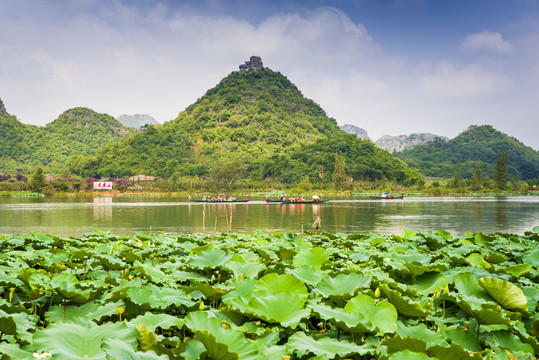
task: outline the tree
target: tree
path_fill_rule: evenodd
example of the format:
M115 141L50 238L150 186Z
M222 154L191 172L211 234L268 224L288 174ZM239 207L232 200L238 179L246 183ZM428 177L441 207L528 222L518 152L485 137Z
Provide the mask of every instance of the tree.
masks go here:
M461 165L458 165L453 177L452 184L453 188L457 188L460 186L461 180Z
M494 180L496 185L499 190L504 190L507 185L507 153L498 152L496 159L496 164L494 170Z
M43 171L41 167L38 167L33 174L30 180L28 185L29 189L35 192L41 193L46 184L45 183L45 178L43 174Z
M481 165L482 164L478 163L475 171L472 177L471 182L471 188L473 191L477 191L481 189L482 187L482 174Z
M335 165L334 170L332 176L333 185L335 189L340 190L344 190L348 185L348 176L345 170L345 158L341 155L336 155L335 160Z
M239 159L235 159L228 162L219 163L214 166L211 173L211 177L214 187L216 191L220 191L229 192L233 185L243 177L248 166Z

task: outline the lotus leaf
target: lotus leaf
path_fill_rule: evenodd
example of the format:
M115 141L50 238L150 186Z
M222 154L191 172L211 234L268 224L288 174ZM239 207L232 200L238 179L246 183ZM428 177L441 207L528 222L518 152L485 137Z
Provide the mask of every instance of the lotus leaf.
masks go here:
M309 266L301 266L293 268L287 268L286 273L292 274L306 284L313 286L315 286L324 278L325 274L323 271L319 271Z
M328 320L333 322L337 327L343 330L354 333L358 333L363 334L372 330L363 323L360 315L346 312L341 308L334 308L324 305L312 304L308 306L316 313L319 314L320 318L324 320Z
M228 254L224 251L220 249L209 249L202 251L195 256L194 256L189 260L189 264L193 267L198 269L213 268L218 267L223 265L232 258L232 255Z
M167 274L160 270L156 267L149 263L144 263L134 262L134 269L140 273L144 278L157 284L167 283L168 284L175 284L176 280L177 280L174 276Z
M399 321L398 326L396 333L403 338L407 337L422 340L425 344L427 348L437 345L443 345L448 346L445 340L443 335L439 332L435 332L427 328L425 324L421 324L414 326L407 326L400 322Z
M520 339L510 332L508 331L496 331L493 335L495 342L495 346L499 346L500 348L510 350L514 355L521 354L523 359L524 358L528 359L536 353L531 345L523 343Z
M192 312L185 318L185 325L192 330L203 344L211 358L215 360L258 359L262 360L263 356L259 352L256 346L251 341L247 339L241 331L233 330L225 330L222 325L221 320L211 316L206 312L196 311L198 312Z
M115 339L123 341L134 350L136 349L138 332L134 329L129 329L125 323L107 324L99 326L93 325L87 326L83 326L75 324L68 324L56 323L43 330L37 330L34 335L33 340L33 345L38 352L50 352L57 360L96 359L106 359L107 353L104 347L104 341L107 339Z
M27 352L29 351L22 350L18 344L13 344L4 342L0 342L0 355L8 356L7 359L20 360L36 360L36 357L34 357L32 352Z
M388 300L396 309L398 313L406 316L417 317L427 317L430 313L419 303L414 301L410 298L402 294L397 290L391 290L386 284L382 284L380 288Z
M348 298L352 297L357 289L370 287L371 277L354 273L348 274L340 274L335 277L326 277L318 283L316 291L326 298L332 295L347 295Z
M143 352L139 351L135 351L131 346L123 341L116 339L104 339L103 349L106 351L108 358L112 359L133 360L169 360L170 358L165 355L158 355L152 351Z
M472 357L469 351L468 351L462 346L454 343L449 346L443 346L437 345L432 347L427 350L428 354L439 360L451 360L460 359L465 360L470 359L480 360L483 358L478 354Z
M271 323L280 323L282 326L295 328L302 319L310 315L310 311L305 308L305 298L302 296L286 292L276 293L271 293L255 292L248 305L247 309L252 312L257 316Z
M478 281L472 273L468 272L463 272L458 274L454 277L454 281L455 287L458 291L461 296L466 300L470 302L470 304L474 303L479 304L493 300L489 294L484 288L480 286Z
M57 293L65 299L69 300L76 303L81 304L87 302L90 296L90 291L86 290L81 290L76 286L80 284L78 280L74 275L66 273L61 274L57 275L50 280L51 285Z
M258 276L258 273L266 268L264 264L257 262L244 262L244 263L236 261L228 261L225 265L225 267L232 271L236 277L240 277L242 275L249 278L253 278Z
M22 286L23 282L20 280L16 278L6 274L5 272L1 271L0 272L0 286L9 287L15 287Z
M190 307L196 304L190 299L189 299L185 292L179 289L161 288L153 284L149 284L143 288L132 287L127 290L127 296L133 303L140 306L144 305L151 309L165 309L170 307L177 308L184 306Z
M392 304L385 300L375 303L375 300L371 297L367 295L358 295L350 300L345 306L344 309L347 313L358 314L360 315L361 319L371 330L377 329L377 332L383 334L393 332L397 329L397 322L398 314L395 308Z
M533 269L532 265L525 263L527 264L521 264L507 267L503 269L503 271L517 278L527 274L531 272Z
M509 310L523 312L527 312L528 308L527 304L527 300L523 292L520 288L509 282L506 282L500 278L484 277L479 280L479 285L483 287L501 306Z
M17 333L17 327L14 318L11 316L0 316L0 341L3 335L16 335Z
M313 247L315 248L310 248L302 250L295 256L293 261L295 267L302 266L310 266L317 270L320 270L323 264L329 260L329 256L327 253L326 249L319 247Z
M385 346L388 354L398 353L399 352L408 350L414 353L422 353L426 354L426 349L427 345L423 340L416 338L405 337L403 338L398 334L392 337L385 337L380 344Z
M326 358L332 359L338 356L341 358L355 354L364 355L368 353L372 354L375 350L375 347L370 344L359 345L345 341L338 341L337 339L327 338L322 338L317 340L309 336L302 332L295 332L288 340L286 347L290 353L292 353L297 356L302 357L307 354L313 354L317 356L324 355L328 357Z
M408 350L403 350L392 354L389 358L389 360L425 360L434 359L423 353L420 353Z
M447 278L443 275L437 272L428 272L414 279L414 284L410 286L415 289L420 294L426 296L433 294L436 290L440 292L447 286L449 282Z
M80 306L67 306L64 310L64 306L53 306L46 312L45 317L48 323L58 322L73 323L80 325L86 325L91 321L99 322L104 318L108 316L110 317L119 315L116 308L125 306L123 301L113 302L108 302L104 304L99 304L93 301L90 301Z
M308 292L307 288L304 283L294 276L290 274L282 274L272 273L266 275L259 279L255 286L253 290L256 292L261 292L271 294L275 294L283 292L302 296L303 297L308 297Z
M234 284L236 288L223 296L222 298L222 302L237 309L242 312L246 312L249 303L252 297L252 293L255 286L257 282L255 279L244 279L240 280L235 280Z
M539 249L534 249L536 250L531 251L524 256L523 255L523 259L522 259L524 263L527 263L535 267L538 267L539 265Z
M466 331L462 328L455 326L446 328L441 326L441 331L443 335L446 339L450 339L452 343L462 345L466 349L471 352L481 352L481 346L478 338L476 337L468 331Z

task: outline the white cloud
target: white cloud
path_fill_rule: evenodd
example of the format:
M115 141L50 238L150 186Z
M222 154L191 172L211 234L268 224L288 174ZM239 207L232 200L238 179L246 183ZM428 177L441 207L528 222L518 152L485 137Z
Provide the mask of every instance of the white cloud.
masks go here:
M472 98L483 97L498 93L509 91L513 84L512 80L506 76L487 71L482 67L478 65L469 65L457 70L454 65L447 61L443 61L434 67L434 73L424 76L420 81L419 85L423 93L430 96L456 98Z
M461 44L460 48L467 51L477 52L484 51L491 51L497 53L504 54L512 52L514 49L513 45L509 42L504 40L501 33L495 32L484 31L479 33L468 34Z

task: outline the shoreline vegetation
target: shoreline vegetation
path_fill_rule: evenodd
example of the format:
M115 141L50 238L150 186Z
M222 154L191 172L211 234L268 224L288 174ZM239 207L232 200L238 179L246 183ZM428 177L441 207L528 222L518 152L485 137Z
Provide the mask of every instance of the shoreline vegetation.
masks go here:
M107 231L98 230L75 237L59 237L38 232L27 235L0 235L0 353L11 359L88 358L187 359L370 359L382 360L423 359L468 359L472 360L531 359L539 355L539 248L539 225L521 235L502 233L468 233L457 237L445 231L419 232L408 230L393 235L324 233L303 234L285 233L150 234L142 232L129 236L120 236Z

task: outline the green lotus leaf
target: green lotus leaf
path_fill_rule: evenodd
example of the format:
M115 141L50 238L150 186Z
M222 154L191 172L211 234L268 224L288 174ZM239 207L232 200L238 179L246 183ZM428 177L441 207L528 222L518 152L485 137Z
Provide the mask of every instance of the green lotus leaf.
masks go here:
M513 276L518 278L531 272L533 269L532 265L531 265L527 263L525 264L520 264L504 268L503 267L503 271Z
M279 323L286 327L296 327L301 320L302 319L309 316L310 312L308 309L305 309L305 298L302 296L290 293L283 292L279 293L271 293L255 292L248 305L248 311L252 311L257 316L271 323Z
M479 323L486 325L497 325L495 324L509 325L511 321L510 319L506 317L504 313L502 312L502 308L497 304L484 303L478 308L474 306L472 309L472 315L477 319Z
M252 297L253 290L258 280L252 279L240 279L242 280L237 280L233 283L236 288L223 296L222 299L223 303L241 311L242 312L246 312L249 303Z
M350 300L344 307L345 312L353 314L359 314L366 325L371 331L378 328L378 333L382 334L394 332L397 328L397 322L398 314L396 309L392 304L385 300L375 303L374 299L367 295L358 295Z
M493 264L499 264L504 262L508 260L507 256L497 251L493 250L488 250L486 254L485 260L490 263Z
M482 350L481 345L478 338L473 334L467 331L462 328L456 326L452 326L447 328L441 327L441 331L443 335L446 339L450 339L453 344L461 345L466 349L471 352L479 352Z
M539 249L535 249L535 250L529 252L522 258L523 262L531 265L535 267L538 267L539 265Z
M390 354L396 353L407 350L416 353L422 353L426 354L426 343L422 340L417 338L413 338L407 337L403 338L398 334L391 337L386 337L381 341L381 345L386 346L387 353Z
M33 356L33 352L29 352L21 349L18 344L13 344L4 342L0 342L0 355L7 356L7 360L11 359L14 360L36 360L36 357Z
M142 288L132 287L127 290L127 297L135 304L141 306L145 305L149 309L165 309L170 307L177 308L184 306L185 307L190 307L196 304L190 299L188 297L183 290L167 288L165 287L161 288L153 284L149 284Z
M410 286L416 290L420 294L426 296L433 294L436 290L440 292L447 286L449 282L447 278L443 275L437 272L428 272L415 279L414 284Z
M290 336L286 345L287 350L300 358L307 354L313 354L316 356L324 355L331 360L337 356L341 358L354 354L364 355L369 353L372 354L376 349L373 345L369 344L358 345L347 341L338 341L337 339L329 338L323 338L316 340L302 332L297 332Z
M459 293L463 298L471 303L475 303L479 304L490 301L493 301L493 299L485 289L479 285L477 278L475 278L474 274L470 272L464 272L457 274L454 278L454 284Z
M538 233L539 233L539 226L535 226L532 230L533 232Z
M32 234L37 241L42 245L46 245L46 246L50 245L54 243L54 238L48 235L44 234L40 232L33 232Z
M308 290L304 283L294 276L290 274L282 274L272 273L266 275L259 279L255 286L253 290L256 292L263 292L271 294L275 294L283 292L302 296L303 297L308 297Z
M2 310L0 310L0 318L12 318L16 326L16 334L17 338L27 342L31 342L33 329L35 329L38 318L34 315L30 315L25 312L21 312L20 307L15 308L5 309L11 311L16 311L10 314L9 314ZM11 332L13 330L9 330L12 324L10 320L5 323L6 331Z
M338 328L348 332L358 333L362 334L371 331L370 324L365 325L362 321L360 314L354 314L346 312L341 308L334 308L324 305L312 304L308 306L324 320L332 321Z
M225 265L225 267L233 272L235 277L239 277L243 275L248 278L253 278L257 277L259 272L265 269L266 267L265 265L259 262L243 262L245 263L234 261L228 261Z
M484 288L496 301L499 304L506 309L514 311L527 312L528 309L527 300L523 292L520 288L509 282L507 282L499 278L484 277L478 280L480 286Z
M133 268L140 273L142 277L148 280L157 284L175 284L177 280L174 276L165 273L154 266L150 263L143 263L135 262Z
M50 280L50 284L53 289L61 296L65 299L69 300L76 303L81 304L87 302L90 296L90 290L82 290L77 287L79 282L75 275L67 273L62 273L55 276Z
M324 272L315 269L309 266L301 266L293 268L287 268L286 273L294 275L296 277L306 284L316 287L319 282L326 276Z
M228 254L224 251L220 249L209 249L199 253L195 256L191 257L189 264L194 268L202 269L218 267L223 265L232 258L232 255Z
M185 325L195 333L198 340L202 342L211 358L215 360L259 359L263 359L257 348L251 341L247 339L241 331L229 329L225 331L220 320L205 312L198 311L189 313L185 319Z
M416 232L411 230L402 230L402 238L406 240L412 241L415 240L416 236Z
M80 306L67 306L64 310L64 306L52 306L45 314L45 319L50 323L60 322L71 323L85 326L91 321L99 322L106 317L118 316L117 307L125 307L123 301L113 302L109 302L102 304L97 303L93 301L90 301Z
M459 345L454 343L448 346L443 346L437 345L432 347L427 350L428 354L434 358L440 360L451 360L460 359L465 360L469 359L470 360L475 359L479 360L483 358L479 355L478 353L476 357L472 357L469 351L468 351L461 345Z
M94 260L95 259L99 260L99 262L105 269L112 270L120 270L124 269L127 265L125 262L117 258L117 257L106 254L101 254L94 256Z
M170 358L165 355L158 355L152 351L143 352L139 351L135 351L130 345L118 339L105 339L103 343L103 348L107 354L108 358L112 359L133 360L169 360Z
M326 277L319 282L316 291L325 297L328 297L332 295L344 295L348 294L348 297L353 296L356 290L362 288L366 288L370 286L371 280L369 276L362 275L354 273L348 274L340 274L333 278L331 277Z
M11 316L0 316L0 334L3 335L16 335L17 333L17 326L13 317Z
M7 287L19 287L23 285L24 283L20 280L15 277L8 275L4 272L0 270L0 286Z
M531 314L532 313L537 310L536 309L537 305L539 301L539 288L528 286L522 288L523 292L527 299L528 306L528 310Z
M411 351L412 350L403 350L392 354L389 358L389 360L424 360L435 359L423 353Z
M397 290L393 290L389 288L386 284L382 284L380 287L381 290L390 303L395 307L398 313L406 316L417 317L427 317L429 313L428 309L423 308L422 304L414 301L410 298L402 294Z
M437 345L442 345L449 346L445 339L441 332L435 332L427 328L425 324L421 324L414 326L407 326L400 322L399 321L398 326L396 333L403 338L408 337L422 340L425 344L427 348Z
M310 266L315 269L320 270L323 264L329 260L329 256L325 248L319 247L313 247L315 248L310 248L302 250L295 256L293 262L295 267L302 266Z
M530 344L523 343L520 339L509 331L501 331L497 331L493 333L493 338L496 345L503 349L506 349L513 353L514 355L519 353L523 355L521 358L529 359L536 354L533 348Z
M145 314L131 320L129 323L136 324L141 324L147 327L154 332L157 327L159 327L162 329L169 329L173 327L181 328L184 324L184 320L179 318L178 317L163 313L161 314L154 314L147 311Z
M124 322L112 324L108 323L100 326L93 325L87 326L83 326L75 324L65 324L59 323L53 324L42 330L37 330L34 335L33 340L33 345L38 352L49 352L53 355L54 359L63 360L92 359L105 359L107 354L103 347L105 339L115 339L123 341L127 344L134 350L137 346L137 340L138 332L134 329L128 328Z

